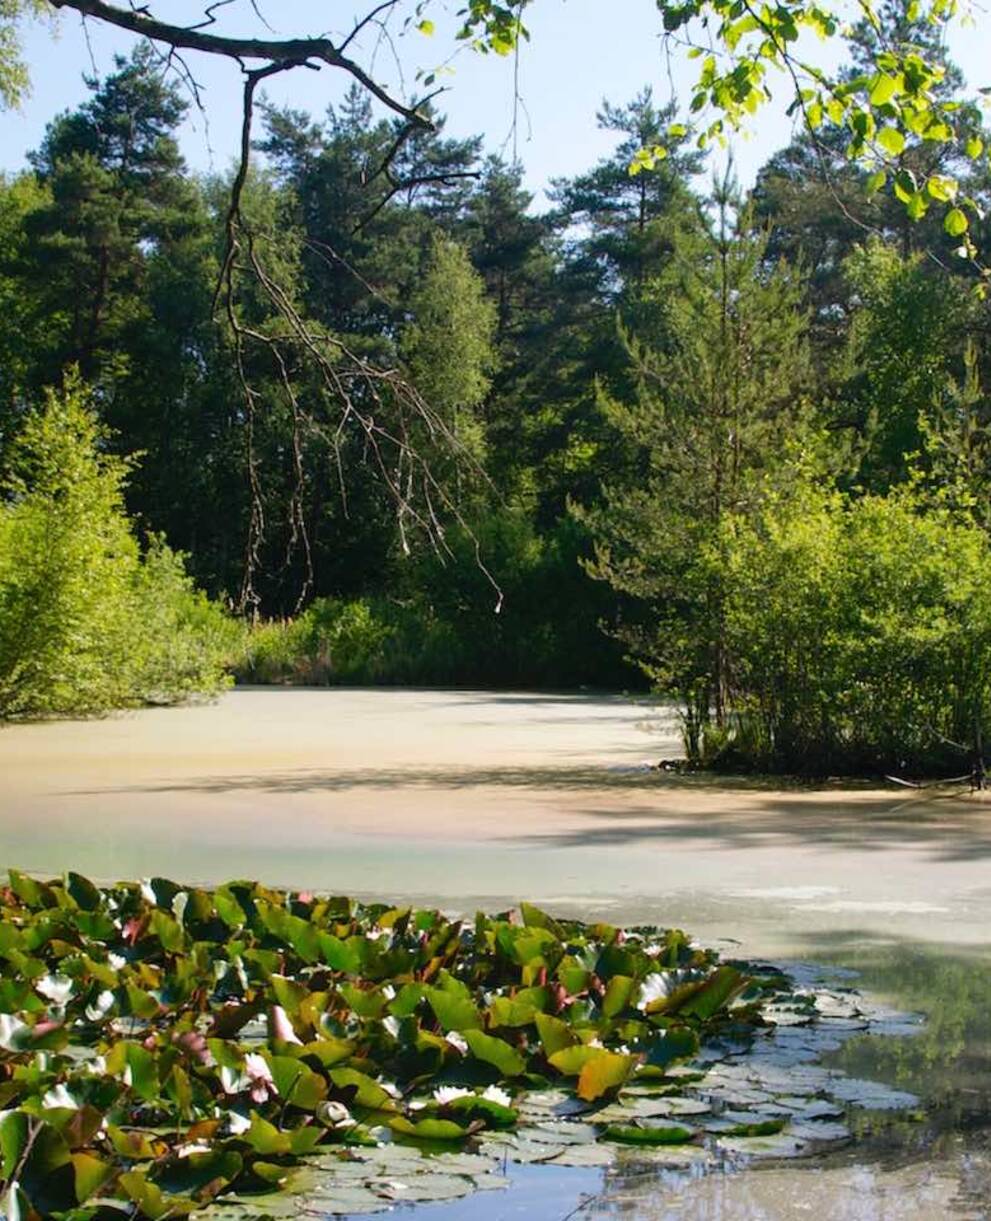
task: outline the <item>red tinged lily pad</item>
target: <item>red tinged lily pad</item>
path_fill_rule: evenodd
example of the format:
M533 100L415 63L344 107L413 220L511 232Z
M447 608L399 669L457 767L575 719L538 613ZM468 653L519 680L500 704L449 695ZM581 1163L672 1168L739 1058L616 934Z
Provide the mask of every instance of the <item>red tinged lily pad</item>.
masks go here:
M0 1083L0 1153L6 1178L19 1172L21 1214L62 1215L74 1221L110 1221L121 1212L150 1221L185 1216L214 1198L291 1187L301 1167L336 1151L340 1168L385 1137L414 1157L418 1146L437 1145L439 1157L478 1157L461 1147L468 1136L515 1142L516 1154L546 1161L572 1145L596 1142L595 1105L615 1096L631 1078L663 1073L725 1027L726 1011L749 981L679 933L636 933L564 920L524 903L521 917L478 915L472 924L434 912L288 893L241 880L210 891L161 879L100 889L79 874L43 883L13 871L0 897L0 1043L7 1073ZM608 1139L644 1146L693 1139L693 1130L675 1122L612 1124ZM435 1197L397 1189L396 1199L453 1198L474 1187L463 1171L437 1178ZM748 1006L733 1011L734 1030L757 1022L762 995L747 994ZM557 1109L540 1111L539 1096L558 1094ZM398 1166L388 1181L406 1182Z

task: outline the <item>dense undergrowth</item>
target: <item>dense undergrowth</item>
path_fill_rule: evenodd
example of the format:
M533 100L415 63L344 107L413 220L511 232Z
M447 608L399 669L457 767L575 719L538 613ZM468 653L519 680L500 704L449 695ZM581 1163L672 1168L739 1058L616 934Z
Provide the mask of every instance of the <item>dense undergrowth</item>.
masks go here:
M725 713L721 722L698 709L688 744L691 756L702 766L782 773L871 776L894 771L947 776L966 774L976 763L991 732L991 546L986 532L966 516L931 502L917 492L853 498L812 486L768 508L753 522L729 518L700 560L701 578L719 590L719 640L726 686Z
M27 416L10 450L3 481L6 499L0 502L0 717L89 714L132 705L175 702L191 695L215 692L227 683L226 666L238 631L222 610L194 587L181 557L155 536L142 549L122 501L130 464L106 452L106 437L78 384L71 381L62 395L49 394L43 407Z
M606 640L598 651L580 647L596 630L593 607L557 624L547 606L559 604L580 575L574 532L564 532L550 545L536 539L525 522L508 512L485 528L486 555L497 571L498 582L477 563L477 540L466 531L450 540L448 556L426 553L411 561L418 571L394 597L318 599L294 618L247 623L195 588L182 556L153 534L142 542L124 507L124 489L137 460L114 456L82 385L71 379L61 394L49 393L42 408L27 415L7 452L0 509L0 718L98 714L112 709L213 694L233 681L268 684L385 684L537 686L607 685L624 676L636 683L636 671L624 666L618 646Z
M467 921L427 911L273 890L251 882L234 882L209 891L158 879L100 889L76 873L46 884L13 871L0 894L0 1142L7 1215L81 1221L122 1215L153 1219L187 1214L229 1189L271 1191L312 1151L396 1142L459 1145L486 1130L511 1129L518 1123L515 1101L528 1090L553 1084L569 1089L584 1108L607 1102L627 1081L663 1082L673 1063L691 1057L712 1036L746 1039L760 1021L760 1001L773 984L723 964L680 932L561 922L535 908ZM693 1139L686 1127L640 1125L634 1120L626 1128L604 1128L605 1137L645 1145Z

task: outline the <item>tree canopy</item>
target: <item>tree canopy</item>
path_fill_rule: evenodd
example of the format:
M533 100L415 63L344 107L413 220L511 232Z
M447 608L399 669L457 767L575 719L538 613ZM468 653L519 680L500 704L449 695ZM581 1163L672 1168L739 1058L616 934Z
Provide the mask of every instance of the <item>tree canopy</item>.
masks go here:
M966 166L987 162L980 106L956 95L942 55L947 27L968 18L969 9L958 0L861 0L859 21L849 22L844 6L824 0L785 0L772 6L743 0L656 0L664 36L673 53L699 60L689 110L696 117L698 146L724 141L754 118L776 95L785 96L817 149L841 142L846 156L868 167L873 190L889 190L915 221L935 208L963 258L975 260L978 252L970 230L983 214L980 202L968 189ZM201 20L183 25L157 15L152 6L122 7L103 0L4 0L0 8L0 94L10 104L23 92L29 75L17 52L17 24L25 16L69 10L151 41L196 90L184 55L203 53L235 60L245 77L245 129L256 85L269 76L302 68L327 68L344 73L414 130L431 126L426 93L406 98L378 81L370 64L361 63L361 34L371 28L413 28L427 35L434 33L429 0L387 0L358 16L351 31L336 38L304 28L284 37L273 35L257 5L251 34L227 5L206 7ZM510 4L494 0L468 0L455 39L483 53L508 55L528 33L525 21L533 0ZM655 168L686 133L686 125L676 121L632 150L632 172ZM818 43L827 48L832 42L855 50L848 68L835 72L807 48ZM417 90L436 87L432 71L417 74ZM913 148L935 149L936 156L913 157Z
M944 524L979 571L991 512L991 349L979 267L960 257L936 210L914 221L899 202L877 190L837 124L803 132L763 167L752 190L704 179L713 144L647 86L602 101L598 120L614 147L555 185L543 212L524 189L522 166L483 156L479 137L451 138L435 100L421 104L422 125L381 107L356 78L323 115L264 105L247 110L250 159L227 176L199 176L182 161L177 136L189 96L147 41L138 41L68 114L55 115L25 170L0 185L0 461L53 390L58 399L82 376L104 452L129 464L121 495L133 545L143 554L164 534L202 588L248 620L230 661L240 676L259 681L339 681L629 687L648 683L681 699L691 757L741 765L806 766L808 709L778 703L774 691L800 693L815 661L819 716L835 768L883 767L909 757L930 770L947 765L949 746L991 729L981 653L959 658L961 597L976 590L968 632L982 621L984 584L953 578L946 548L909 569L929 587L928 625L908 663L933 681L901 704L879 680L861 702L902 718L895 730L849 713L858 621L897 655L898 629L919 602L896 579L904 521L919 518L910 535L928 547ZM749 614L754 589L768 607L828 601L834 634L809 651L775 652L773 620ZM948 143L917 138L900 155L914 173L958 174L975 200L989 195L988 167ZM883 21L941 63L940 106L964 97L960 76L920 15L889 10ZM859 24L836 79L852 81L878 51L874 26ZM843 543L843 566L820 566L804 518ZM857 552L872 527L891 565L869 569ZM630 175L630 162L654 140L670 149L652 170Z

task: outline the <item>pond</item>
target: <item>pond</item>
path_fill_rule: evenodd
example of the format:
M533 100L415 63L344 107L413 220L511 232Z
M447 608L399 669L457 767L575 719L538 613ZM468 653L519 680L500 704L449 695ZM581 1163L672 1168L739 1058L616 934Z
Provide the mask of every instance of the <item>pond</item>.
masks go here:
M153 710L92 722L15 726L0 731L0 864L51 873L72 867L100 879L165 874L187 881L216 882L235 876L471 911L496 910L528 897L565 916L684 927L732 957L766 956L858 971L857 988L927 1019L912 1037L857 1036L829 1060L853 1076L886 1083L921 1099L913 1113L862 1114L853 1146L813 1158L704 1175L640 1166L632 1155L610 1168L507 1167L511 1188L413 1210L415 1219L613 1217L676 1218L917 1218L986 1216L991 1187L991 880L991 817L981 797L912 794L858 786L826 788L680 780L649 770L647 764L677 753L675 726L667 710L617 697L470 692L238 690L212 706Z

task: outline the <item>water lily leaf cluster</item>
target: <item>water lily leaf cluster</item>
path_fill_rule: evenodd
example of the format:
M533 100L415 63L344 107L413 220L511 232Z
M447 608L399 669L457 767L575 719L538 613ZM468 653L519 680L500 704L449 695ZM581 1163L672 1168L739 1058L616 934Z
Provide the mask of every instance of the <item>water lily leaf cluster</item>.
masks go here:
M252 882L233 882L210 891L161 879L101 888L75 873L44 883L12 870L0 897L0 1131L2 1191L8 1217L172 1217L186 1215L224 1193L278 1190L305 1158L390 1143L449 1148L514 1131L526 1091L562 1088L582 1107L605 1105L625 1084L658 1081L712 1039L742 1037L754 1027L765 987L677 932L558 921L527 903L517 912L467 921L440 913L274 890ZM616 1140L666 1142L676 1127L643 1138L617 1124Z

